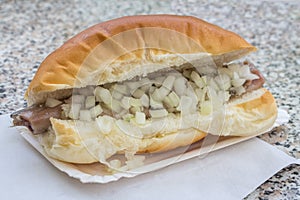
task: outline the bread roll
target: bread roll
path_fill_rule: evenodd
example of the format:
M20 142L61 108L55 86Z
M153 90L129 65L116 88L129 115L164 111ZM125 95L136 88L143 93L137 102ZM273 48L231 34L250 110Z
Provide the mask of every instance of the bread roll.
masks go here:
M148 16L133 16L116 19L98 24L78 34L48 56L41 64L25 95L29 105L44 104L47 99L52 98L61 100L71 96L74 88L84 88L88 86L97 86L110 83L121 83L136 77L144 77L152 73L177 68L183 68L188 63L194 66L205 66L211 68L216 68L242 57L257 49L236 34L194 17L167 15L150 15ZM59 119L51 118L51 126L47 132L40 135L40 142L51 157L67 162L82 163L104 162L114 154L160 152L191 144L204 138L208 133L216 135L229 136L246 136L264 131L271 127L277 117L277 110L275 101L271 93L265 89L261 88L236 97L225 103L223 107L210 115L203 115L198 112L188 115L173 114L147 123L142 126L126 122L124 120L105 115L90 121L85 121L78 119ZM156 133L146 137L150 129Z

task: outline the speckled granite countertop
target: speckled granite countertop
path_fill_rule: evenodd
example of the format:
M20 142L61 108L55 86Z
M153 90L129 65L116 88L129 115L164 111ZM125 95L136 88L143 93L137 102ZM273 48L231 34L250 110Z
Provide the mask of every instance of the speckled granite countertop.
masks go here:
M70 1L0 1L0 96L0 114L6 114L25 105L23 98L25 87L29 83L42 60L51 52L73 35L96 23L110 19L127 15L167 13L172 14L193 15L238 33L251 43L259 48L258 52L249 56L250 60L255 61L258 67L268 79L267 86L275 96L280 107L288 111L291 116L290 120L287 124L259 137L296 158L300 158L300 108L299 104L300 90L300 1L279 0L257 1L203 1L192 0L184 1L180 0L170 1L121 1L117 0L103 1L95 1L78 0ZM300 165L292 165L283 169L250 194L246 199L300 199Z

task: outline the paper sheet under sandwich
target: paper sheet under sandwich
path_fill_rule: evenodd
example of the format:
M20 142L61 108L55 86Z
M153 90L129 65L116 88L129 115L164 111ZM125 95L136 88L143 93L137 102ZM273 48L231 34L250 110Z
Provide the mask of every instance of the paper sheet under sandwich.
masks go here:
M1 177L0 186L3 190L0 194L0 199L7 199L13 196L17 199L32 199L36 198L51 199L149 199L231 199L241 199L251 192L271 176L284 167L292 163L300 163L300 162L274 147L256 138L251 139L210 153L204 157L195 156L195 158L178 163L174 163L166 168L132 178L116 181L101 185L95 184L83 184L60 173L48 165L44 160L39 158L38 154L31 153L32 149L17 137L17 131L12 128L8 128L10 125L10 120L8 115L4 116L0 116L0 125L2 128L2 133L0 136L0 169L2 173ZM120 177L127 174L120 174L115 177L111 175L93 175L91 172L97 173L99 165L91 165L84 168L73 165L68 165L50 159L56 167L64 171L70 175L85 182L100 182L116 180ZM288 115L284 112L280 110L277 122L282 123L287 121ZM190 151L185 158L193 157L193 151Z
M162 153L150 154L146 158L144 166L130 171L122 172L116 172L112 174L107 172L107 168L103 164L99 163L91 164L87 165L77 164L72 164L63 162L53 159L46 155L43 149L34 136L25 128L19 128L21 131L21 135L35 148L47 159L56 167L60 170L66 173L70 176L78 179L84 183L106 183L117 180L123 177L133 177L142 174L157 170L176 163L195 157L204 157L208 156L212 152L229 146L240 142L245 141L256 136L240 137L218 137L209 135L210 139L203 140L192 145L187 149L185 147ZM278 117L274 126L277 126L287 121L288 117L287 113L282 110L279 110ZM215 143L216 139L219 142ZM204 140L205 144L202 143ZM256 135L263 134L260 133Z

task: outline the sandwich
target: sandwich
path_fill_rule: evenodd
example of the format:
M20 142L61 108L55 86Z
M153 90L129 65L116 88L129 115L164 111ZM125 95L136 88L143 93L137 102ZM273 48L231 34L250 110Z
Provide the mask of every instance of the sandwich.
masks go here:
M263 85L265 81L263 76L250 61L241 59L257 49L236 34L194 17L170 15L145 15L124 17L97 24L85 30L73 37L52 53L41 64L24 95L29 107L11 114L14 126L26 126L38 140L50 157L66 162L86 164L100 162L114 168L130 169L143 164L144 154L166 151L180 147L185 147L203 139L208 135L240 137L254 135L268 130L273 124L277 116L277 107L273 96ZM125 162L112 158L116 155L122 155L126 158Z

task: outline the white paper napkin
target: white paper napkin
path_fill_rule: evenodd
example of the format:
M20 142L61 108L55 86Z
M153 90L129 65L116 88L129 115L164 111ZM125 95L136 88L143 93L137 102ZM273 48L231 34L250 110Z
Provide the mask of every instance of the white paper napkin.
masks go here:
M83 184L52 167L46 159L45 159L23 140L15 129L9 128L10 120L8 115L0 116L0 127L1 132L0 139L0 170L1 174L0 185L1 190L0 195L0 199L7 199L11 198L18 199L96 199L197 199L241 199L247 195L266 180L278 171L289 164L296 163L300 164L300 161L287 155L283 152L272 146L256 138L213 152L203 158L198 157L178 163L157 171L145 174L132 178L123 178L118 181L100 185L98 184ZM280 110L279 115L281 117L286 114L284 111Z

